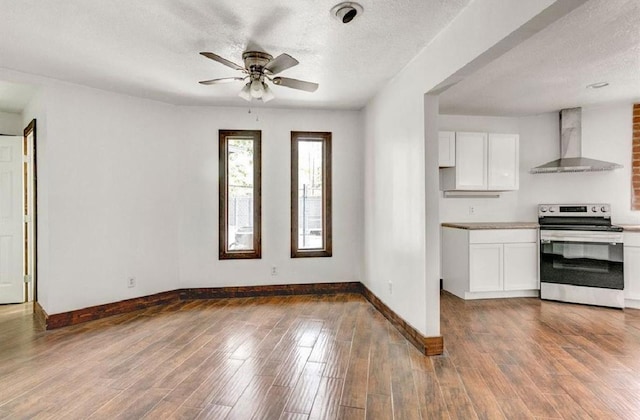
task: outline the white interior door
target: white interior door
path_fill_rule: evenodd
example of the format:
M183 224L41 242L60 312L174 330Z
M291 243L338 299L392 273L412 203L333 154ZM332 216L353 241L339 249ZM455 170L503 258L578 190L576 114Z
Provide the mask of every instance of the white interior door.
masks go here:
M20 303L25 301L24 291L23 262L22 249L24 244L23 239L23 221L22 210L23 202L22 195L23 191L22 184L22 137L0 136L0 303Z

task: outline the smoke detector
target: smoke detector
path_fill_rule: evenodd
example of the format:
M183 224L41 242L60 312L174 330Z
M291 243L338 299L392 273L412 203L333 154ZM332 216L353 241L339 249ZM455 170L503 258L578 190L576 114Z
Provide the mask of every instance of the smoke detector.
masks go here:
M344 2L334 6L331 10L331 15L336 19L340 21L345 24L348 24L363 13L363 8L360 4L353 2Z

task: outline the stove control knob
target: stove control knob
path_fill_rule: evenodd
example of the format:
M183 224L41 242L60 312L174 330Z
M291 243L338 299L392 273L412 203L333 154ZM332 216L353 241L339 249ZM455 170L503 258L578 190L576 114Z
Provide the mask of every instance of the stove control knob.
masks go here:
M546 206L544 206L540 208L540 211L543 213L547 212L547 210L548 210Z
M592 212L597 212L598 210L596 206L594 206L591 208Z
M550 207L549 210L549 212L553 213L554 211L555 213L555 209L552 207Z
M608 212L608 207L606 206L602 206L601 209L602 212L604 213Z

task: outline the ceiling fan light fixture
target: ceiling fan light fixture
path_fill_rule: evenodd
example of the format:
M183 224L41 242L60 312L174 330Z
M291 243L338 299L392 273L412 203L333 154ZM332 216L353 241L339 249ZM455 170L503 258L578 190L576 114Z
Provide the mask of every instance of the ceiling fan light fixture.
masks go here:
M274 99L275 96L269 86L265 83L263 83L263 93L261 98L263 102L267 102L273 99Z
M316 83L284 77L270 77L299 64L296 59L285 53L281 54L274 58L270 54L260 51L244 51L243 56L244 67L236 64L211 52L200 52L203 56L233 69L241 71L244 75L240 77L230 77L207 80L198 83L205 85L214 85L236 81L243 81L244 85L238 95L245 100L259 99L265 102L272 100L275 96L270 87L266 82L269 81L276 85L308 92L315 92L320 86ZM354 3L341 3L343 9L347 5L356 5L359 9L352 7L346 11L356 10L355 15L346 18L350 21L361 10L360 6ZM344 10L341 14L347 15Z
M259 80L254 80L251 82L250 89L250 93L251 97L258 99L262 97L264 92L264 90L263 83Z
M248 101L251 101L252 97L251 92L251 82L247 82L249 83L246 83L242 90L239 92L239 96L244 99Z

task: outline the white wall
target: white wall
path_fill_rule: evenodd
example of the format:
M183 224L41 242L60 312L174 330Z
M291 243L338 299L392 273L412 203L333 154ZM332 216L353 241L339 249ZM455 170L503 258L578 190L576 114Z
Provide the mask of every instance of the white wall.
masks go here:
M640 211L631 211L631 188L632 104L624 103L582 108L582 120L583 156L623 164L624 168L608 172L540 174L530 174L529 169L559 158L559 118L556 112L520 118L440 115L439 122L441 130L520 133L520 191L505 192L498 198L440 198L441 222L503 221L537 221L537 205L541 203L570 203L597 202L610 203L612 207L612 218L614 223L640 223ZM469 206L475 207L475 215L469 215Z
M158 292L176 288L178 276L178 172L180 165L181 126L174 107L154 102L67 84L53 83L45 87L46 126L38 119L38 204L39 263L39 292L44 309L51 314ZM136 276L136 288L127 288L128 276ZM31 118L27 111L24 119Z
M206 287L355 281L361 281L363 238L363 157L361 112L351 111L333 111L266 109L254 108L248 115L248 107L238 108L182 108L183 129L180 136L181 152L184 156L180 170L181 182L178 198L181 204L180 219L180 271L181 287ZM258 129L262 131L262 258L258 260L218 260L218 133L219 129ZM290 131L332 131L332 188L333 256L329 258L290 258ZM278 276L272 276L270 272L272 265L278 268Z
M22 135L24 127L22 127L22 117L20 113L15 113L1 112L0 110L0 135Z
M423 95L448 77L495 45L553 3L553 1L519 2L504 0L477 0L472 2L450 25L368 103L365 113L365 268L364 284L386 304L425 336L440 336L439 291L439 236L426 233L438 231L439 215L426 214L427 202L439 199L436 192L438 179L434 168L425 168L425 130L434 130L425 126L425 101L432 103ZM430 211L438 213L438 206L430 206ZM430 107L432 113L437 116L437 107ZM393 282L393 292L389 290L388 281ZM437 247L432 252L429 247Z
M363 256L363 180L362 120L360 112L299 110L255 109L248 115L247 108L179 107L39 78L40 91L24 111L20 125L25 127L32 118L37 118L38 166L38 285L40 303L49 314L53 314L184 287L212 287L242 285L360 281ZM217 168L218 129L262 129L263 136L263 259L250 261L218 261ZM290 259L289 255L290 195L289 188L290 130L333 132L333 258ZM127 278L136 277L136 288L127 288ZM279 268L278 276L269 275L272 264ZM17 77L20 82L28 82L30 78Z

